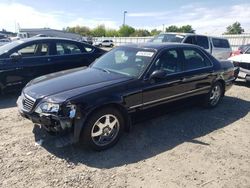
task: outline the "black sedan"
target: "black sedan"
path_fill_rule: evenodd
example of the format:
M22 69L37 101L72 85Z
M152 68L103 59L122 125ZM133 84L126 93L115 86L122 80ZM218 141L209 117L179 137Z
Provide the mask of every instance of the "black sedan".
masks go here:
M5 45L0 47L0 91L7 91L20 89L24 87L27 82L39 76L59 71L83 66L87 66L91 64L94 60L106 52L88 44L65 39L55 38L41 37L43 38L34 38L19 40Z
M201 95L204 97L204 104L208 107L215 107L221 100L226 90L230 88L234 79L234 66L230 61L220 62L213 57L203 49L197 46L184 44L149 44L129 45L115 48L100 58L88 68L67 71L38 78L32 81L23 89L22 93L17 102L21 115L44 127L48 132L61 132L70 131L74 137L74 142L80 141L96 150L100 150L108 148L114 145L118 140L124 130L128 130L130 126L130 117L131 113L165 103L189 97Z

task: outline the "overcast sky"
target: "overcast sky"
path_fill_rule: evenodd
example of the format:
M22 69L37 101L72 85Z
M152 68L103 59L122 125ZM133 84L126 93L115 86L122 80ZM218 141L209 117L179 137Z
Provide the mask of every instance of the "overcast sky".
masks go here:
M39 0L0 0L0 29L4 28L10 31L15 31L15 23L18 23L21 28L39 28L48 27L54 29L61 29L68 26L84 25L92 28L104 23L107 28L118 28L122 25L123 19L123 13L126 9L127 13L126 18L126 24L136 28L154 29L152 28L162 29L164 23L165 27L173 24L179 26L189 24L193 26L197 33L216 34L222 34L226 29L226 27L236 21L240 22L247 33L250 33L250 1L244 0L210 0L206 1L186 0L177 0L173 1L161 0Z

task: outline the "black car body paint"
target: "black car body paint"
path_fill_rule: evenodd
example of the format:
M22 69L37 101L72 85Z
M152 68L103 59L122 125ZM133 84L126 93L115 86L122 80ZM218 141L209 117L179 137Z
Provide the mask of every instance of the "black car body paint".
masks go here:
M22 94L19 98L18 103L19 110L22 115L36 123L44 125L47 128L60 127L60 123L71 122L69 127L74 134L74 142L77 142L81 131L84 127L84 123L91 113L98 109L108 105L118 109L121 111L126 120L126 125L129 126L129 118L130 114L138 110L143 110L158 105L185 98L208 93L215 82L222 82L225 91L231 87L234 79L234 66L229 62L220 62L214 58L204 50L199 47L193 45L177 44L149 44L128 45L125 47L118 47L113 51L126 48L137 49L137 53L147 56L152 55L151 62L143 69L143 73L136 77L129 76L115 72L99 69L94 66L95 64L88 68L66 71L44 76L31 81L23 90ZM198 68L190 70L185 70L181 62L182 67L181 71L175 74L167 74L165 78L156 80L150 78L152 66L156 62L158 58L164 51L175 50L179 53L184 49L195 50L206 60L208 64L202 68ZM38 114L36 110L40 104L46 102L60 104L60 111L56 114ZM24 110L23 106L27 97L31 97L34 101L30 110ZM73 107L76 108L76 115L70 120L68 111L67 106ZM154 52L154 55L147 53L149 49ZM55 128L55 132L60 129ZM147 52L144 54L140 51Z

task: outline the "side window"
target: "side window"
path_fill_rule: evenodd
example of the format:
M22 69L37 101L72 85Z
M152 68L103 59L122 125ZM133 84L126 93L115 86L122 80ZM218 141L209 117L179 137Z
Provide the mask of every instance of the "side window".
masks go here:
M185 71L189 70L193 70L209 66L211 65L210 61L202 54L197 50L195 49L184 49L183 51L185 60L184 63L184 67Z
M204 48L205 49L209 49L209 47L208 38L205 36L197 36L197 45L198 45Z
M35 53L37 46L36 44L32 44L32 45L27 46L19 50L18 49L18 53L22 55L24 57L28 57L36 55L35 54Z
M214 47L221 48L230 48L230 46L228 40L224 39L222 39L212 38L212 42Z
M86 52L91 52L95 49L94 48L90 46L86 46L84 45L83 47Z
M78 54L82 53L80 49L76 44L70 43L65 43L61 42L63 43L57 43L56 45L57 55L67 55L74 54Z
M39 43L37 44L33 44L25 47L19 50L18 49L18 53L19 53L24 57L41 56L45 56L49 55L49 44L45 43Z
M189 36L185 39L184 43L192 44L196 44L196 37L194 36Z
M154 65L154 67L153 71L158 70L164 70L168 73L166 74L172 74L177 73L182 71L182 64L178 57L178 52L175 50L165 50L156 61Z

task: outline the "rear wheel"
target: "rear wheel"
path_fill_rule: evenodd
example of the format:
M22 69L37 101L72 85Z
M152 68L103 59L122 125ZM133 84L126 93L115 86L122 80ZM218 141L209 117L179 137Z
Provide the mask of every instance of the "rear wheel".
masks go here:
M95 150L102 150L107 149L111 147L116 144L120 137L123 131L124 127L124 119L119 111L113 108L105 108L95 112L90 116L85 125L81 135L81 139L84 145L91 148Z
M206 107L212 108L217 106L221 100L221 99L223 96L223 87L221 83L220 82L216 82L212 87L209 93L205 96L205 100L204 102Z

